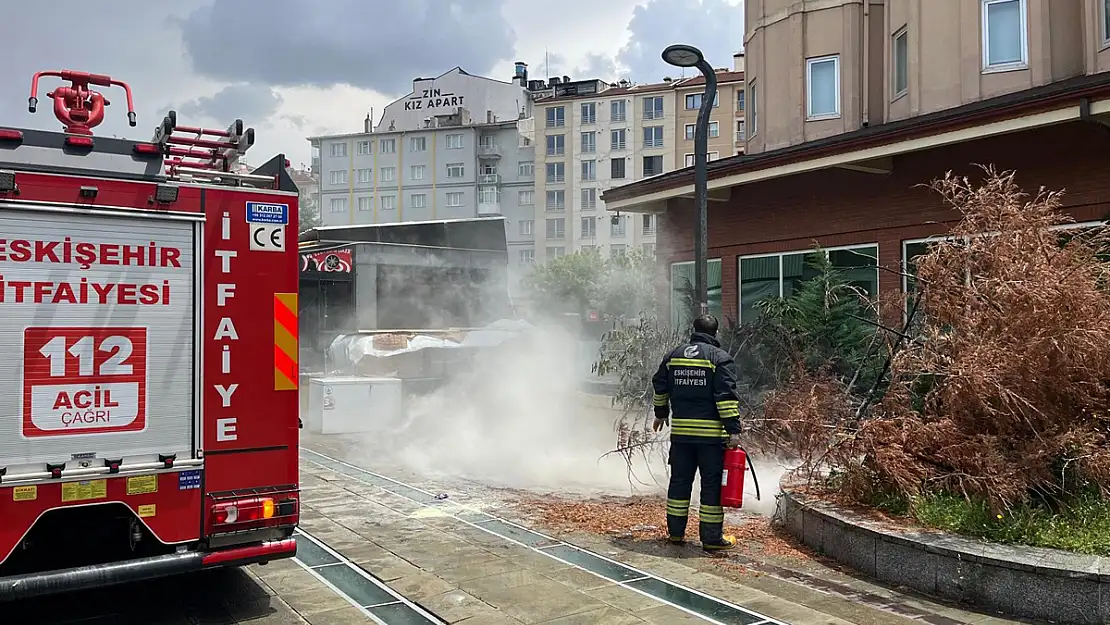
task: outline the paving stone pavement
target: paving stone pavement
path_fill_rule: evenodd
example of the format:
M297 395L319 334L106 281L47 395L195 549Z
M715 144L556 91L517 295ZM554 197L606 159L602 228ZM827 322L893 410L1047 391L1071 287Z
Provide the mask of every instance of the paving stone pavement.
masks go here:
M702 624L711 622L653 598L480 529L443 511L318 464L312 450L342 459L346 446L309 434L302 457L302 528L393 588L402 595L451 624L481 625L528 624L559 625ZM1019 622L976 613L887 589L816 563L747 562L756 573L729 574L692 547L684 550L582 534L559 538L635 568L754 611L788 625L994 625ZM436 485L407 474L407 483L437 493Z

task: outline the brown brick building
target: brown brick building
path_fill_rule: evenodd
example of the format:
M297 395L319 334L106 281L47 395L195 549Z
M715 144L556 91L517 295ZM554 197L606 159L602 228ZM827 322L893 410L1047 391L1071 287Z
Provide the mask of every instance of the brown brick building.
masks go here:
M1033 192L1040 186L1066 190L1065 207L1078 222L1104 222L1110 215L1110 129L1110 73L1102 73L1109 42L1105 26L1088 20L1105 18L1102 0L965 0L979 8L960 17L993 26L991 45L957 40L958 48L977 57L960 61L946 88L943 68L921 62L939 42L915 40L947 15L929 15L933 4L914 0L867 1L870 24L855 21L864 19L863 2L827 2L822 10L802 10L811 3L748 2L748 42L785 38L787 33L806 32L812 42L800 42L793 63L776 52L776 74L758 50L748 50L748 154L710 163L709 246L710 307L729 318L751 319L754 303L767 296L786 295L805 275L804 256L818 242L857 285L873 293L906 289L901 269L912 270L912 257L924 251L923 239L943 237L958 215L943 206L935 193L921 186L949 170L975 175L977 163L1018 170L1019 182ZM692 170L688 168L611 190L604 195L608 210L659 214L658 254L663 312L678 321L681 307L675 289L692 274L693 236ZM844 65L859 69L862 56L883 60L882 71L871 68L846 82L837 67L835 98L809 98L812 53L820 64L844 54L856 56ZM822 23L847 37L871 33L868 43L841 44L829 33L814 32ZM1050 18L1076 23L1072 41L1055 35ZM963 24L956 40L973 38L981 29ZM1013 31L1012 45L997 44L1005 27ZM812 101L825 115L806 116ZM908 97L915 109L894 111ZM904 62L892 57L914 51ZM773 28L790 28L777 36Z

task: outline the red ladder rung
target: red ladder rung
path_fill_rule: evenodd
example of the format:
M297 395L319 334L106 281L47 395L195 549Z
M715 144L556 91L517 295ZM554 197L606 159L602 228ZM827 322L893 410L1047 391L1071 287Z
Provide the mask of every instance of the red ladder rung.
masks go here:
M175 129L176 132L180 132L201 135L208 135L226 137L230 137L230 133L225 130L208 129L199 127L181 126L177 126Z
M226 142L216 141L175 136L171 135L166 140L168 144L186 145L196 147L215 149L221 150L226 149L235 149L236 145Z

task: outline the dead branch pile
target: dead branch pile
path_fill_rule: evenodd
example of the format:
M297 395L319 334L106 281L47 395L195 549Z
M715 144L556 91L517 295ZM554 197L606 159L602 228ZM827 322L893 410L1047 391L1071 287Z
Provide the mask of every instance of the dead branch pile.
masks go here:
M1110 385L1110 267L1100 255L1108 249L1106 232L1056 229L1070 220L1060 212L1061 192L1040 191L1035 197L1020 192L1013 172L998 173L989 167L980 183L949 174L931 186L963 216L949 240L939 241L917 261L920 322L915 335L892 351L886 394L856 426L843 385L824 375L799 376L767 401L765 417L783 419L810 447L810 462L820 459L846 479L845 486L860 498L891 490L907 497L942 490L985 498L998 510L1032 499L1054 501L1091 486L1110 492Z

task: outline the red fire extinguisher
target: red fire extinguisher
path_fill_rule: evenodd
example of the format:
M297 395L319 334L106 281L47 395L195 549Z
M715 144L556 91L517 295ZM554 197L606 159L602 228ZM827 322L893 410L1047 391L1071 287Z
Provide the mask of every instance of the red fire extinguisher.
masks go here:
M722 476L721 505L724 507L739 508L743 506L744 485L746 469L751 469L755 489L756 501L760 500L760 495L758 481L749 457L743 449L738 447L734 449L726 449L724 456L724 468Z

